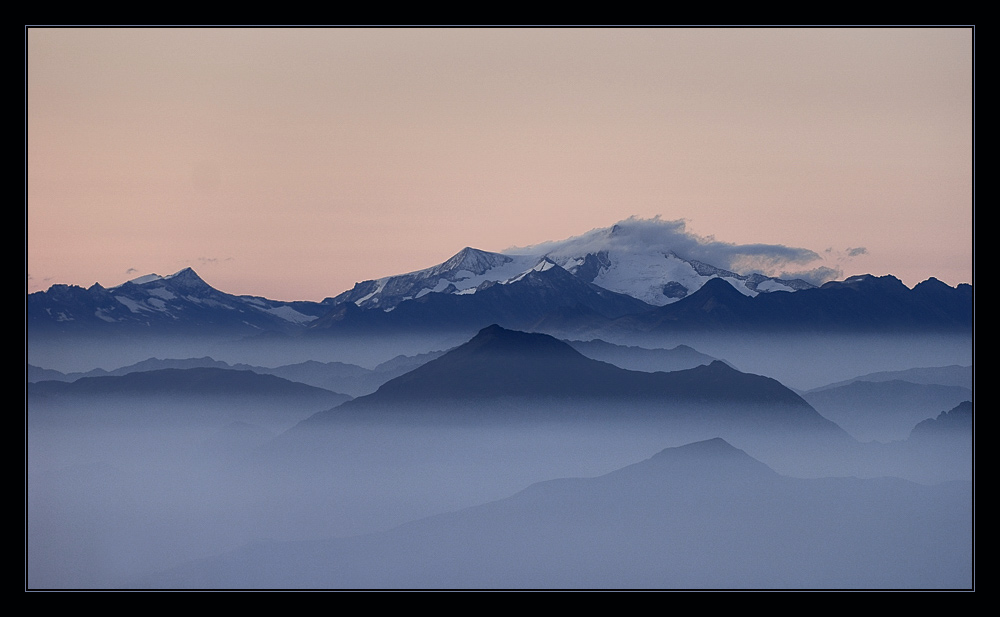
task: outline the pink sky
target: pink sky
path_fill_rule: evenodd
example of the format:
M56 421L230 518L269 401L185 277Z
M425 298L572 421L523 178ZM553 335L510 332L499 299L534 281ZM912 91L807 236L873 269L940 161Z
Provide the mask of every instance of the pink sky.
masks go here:
M561 239L634 216L686 220L689 232L724 242L777 244L812 249L845 274L895 274L910 286L933 275L953 286L972 277L972 29L55 29L27 30L28 90L28 292L57 283L112 286L146 273L169 274L190 265L221 291L287 300L331 297L362 280L434 266L467 245L491 251Z

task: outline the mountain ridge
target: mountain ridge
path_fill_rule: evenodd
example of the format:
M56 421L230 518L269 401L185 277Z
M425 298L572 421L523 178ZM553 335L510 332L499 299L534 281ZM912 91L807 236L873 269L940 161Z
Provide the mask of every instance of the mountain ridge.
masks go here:
M251 334L269 330L287 332L296 330L329 310L325 305L305 301L283 302L255 296L238 296L219 291L208 284L190 267L168 276L146 275L133 279L115 287L105 288L97 283L86 289L72 285L53 285L47 290L29 294L27 300L28 326L33 332L46 334L161 333L181 334L186 333Z
M33 335L188 334L266 339L411 332L476 331L494 322L515 329L601 336L604 332L661 332L673 330L860 331L960 331L972 329L972 285L952 287L932 277L909 289L895 276L858 275L816 286L804 280L767 276L752 269L743 274L704 261L715 257L732 262L733 255L707 252L706 244L693 241L667 222L633 218L571 238L495 253L467 246L440 263L421 270L364 281L321 302L282 302L256 296L227 294L212 287L190 267L166 276L145 274L114 287L58 285L28 295L27 324Z
M893 276L858 275L841 282L829 282L820 287L788 293L776 292L749 297L740 293L724 279L712 279L694 293L676 302L642 314L625 316L614 321L610 327L627 330L662 331L677 330L743 330L799 332L873 332L953 332L972 331L972 286L963 284L944 292L939 286L931 287L935 294L929 295L926 287L916 286L911 290Z
M555 479L536 483L506 498L406 523L389 530L355 537L305 542L258 541L223 555L192 562L132 582L137 588L468 588L676 588L904 588L963 589L972 586L968 537L971 519L969 482L924 486L896 479L831 478L806 480L784 477L723 439L714 439L663 450L648 459L596 477Z
M376 391L310 417L293 430L282 441L294 450L295 439L314 440L321 427L333 428L342 423L414 423L426 425L532 424L552 422L615 423L630 420L662 427L671 426L685 434L715 436L737 435L749 439L771 440L780 435L809 434L837 448L854 440L833 422L821 416L804 399L772 378L740 372L721 361L672 372L631 371L584 356L566 343L544 334L512 331L493 324L459 346L405 374L387 381Z
M670 246L644 232L646 226L656 226L658 222L628 219L609 228L597 229L582 235L529 247L513 248L497 253L466 247L440 264L412 272L359 282L351 289L323 300L332 306L351 301L362 308L390 310L402 302L431 293L474 293L483 282L501 283L510 280L545 261L558 265L587 283L592 283L610 291L631 296L653 306L669 304L697 290L707 281L717 277L724 278L743 293L751 296L780 290L789 291L811 288L815 285L799 279L784 279L755 272L744 275L695 259L681 257L682 249Z

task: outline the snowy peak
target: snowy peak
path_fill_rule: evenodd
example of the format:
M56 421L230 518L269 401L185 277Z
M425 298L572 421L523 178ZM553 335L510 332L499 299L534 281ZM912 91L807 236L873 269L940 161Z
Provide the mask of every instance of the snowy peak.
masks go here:
M144 285L148 283L158 281L163 279L163 277L154 273L150 274L144 275L128 281L126 282L135 285Z
M592 283L596 277L611 266L611 262L607 251L600 251L596 253L589 253L582 258L576 258L565 264L566 269L586 282Z
M482 284L504 282L523 273L537 262L536 258L511 256L466 247L441 264L410 273L361 282L349 290L333 298L325 299L324 303L337 305L346 302L351 302L364 309L379 309L388 312L404 301L420 298L430 293L461 294L474 293Z
M542 258L535 266L530 269L537 272L543 272L548 270L554 267L558 267L556 264L547 258Z
M170 275L163 276L153 273L134 278L121 285L110 289L115 290L129 284L139 286L146 286L153 283L170 281L171 285L192 289L212 289L192 268L188 267Z
M288 303L250 296L236 296L217 290L206 282L190 267L167 276L148 274L107 289L97 284L88 289L70 286L55 287L28 295L32 325L48 331L99 330L111 327L130 329L146 333L170 333L208 331L242 334L254 334L267 330L288 330L312 321L330 309L318 303L302 302Z
M218 296L222 297L228 295L215 289L201 278L192 268L188 267L170 275L162 276L155 274L149 274L132 279L123 284L108 290L116 295L123 303L128 304L123 298L127 297L133 301L131 309L144 309L155 310L164 308L162 301L169 301L180 297L195 298L204 298ZM154 298L153 306L142 306L149 297Z
M179 284L209 286L192 268L188 267L164 278Z
M805 281L780 279L758 273L740 274L685 255L698 247L689 237L680 232L680 223L630 218L609 228L599 229L566 240L510 250L505 254L544 256L585 281L615 292L628 295L655 306L670 304L696 291L710 278L723 278L744 295L753 296L763 292L800 290L814 287Z
M534 273L539 273L548 271L554 268L563 269L547 258L543 258L537 263L535 265L514 277L500 283L503 284L509 284L519 282Z
M785 280L754 273L744 275L683 255L692 246L690 237L678 232L676 223L631 218L609 228L597 229L569 239L495 253L466 247L442 263L419 271L358 283L350 290L324 301L327 305L352 302L361 308L391 311L402 302L432 293L468 295L494 284L506 284L523 280L531 271L540 273L558 266L582 281L616 293L627 295L654 307L670 304L694 292L712 278L722 278L744 295L753 296L763 292L800 290L813 286L801 280Z
M615 292L632 296L654 306L662 306L676 301L697 290L709 280L715 278L723 278L745 295L756 296L757 290L746 283L750 278L693 260L685 260L672 251L661 251L654 247L637 247L625 250L611 248L573 257L554 258L557 264L586 281ZM548 254L550 259L565 249Z
M474 275L482 275L492 269L512 261L510 257L501 254L488 252L472 248L466 247L445 262L428 270L428 276L445 276L462 272L469 272Z

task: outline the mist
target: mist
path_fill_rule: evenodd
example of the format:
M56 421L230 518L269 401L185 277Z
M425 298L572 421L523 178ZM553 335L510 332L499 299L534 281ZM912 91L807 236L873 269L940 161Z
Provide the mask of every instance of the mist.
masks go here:
M613 399L577 401L527 397L481 402L366 404L364 399L334 407L291 398L60 394L36 385L29 397L28 458L28 577L32 588L435 587L783 587L963 587L969 580L971 451L948 445L862 444L822 416L797 427L780 407L697 405L663 407L654 401ZM858 363L859 356L839 358L827 339L780 342L797 353L752 365L761 347L743 349L734 341L704 339L697 348L744 365L788 371L812 349L815 379L833 383L851 367L917 364L944 347L936 365L960 351L931 339L909 360L891 359L895 347L879 342L885 355ZM619 472L665 450L720 437L748 459L731 468L728 448L697 476L689 462L637 481ZM878 554L902 554L912 561L933 548L934 567L889 563ZM841 509L838 527L822 513L835 501ZM545 498L520 512L527 494ZM816 547L809 560L799 554L803 546ZM923 507L924 518L899 517Z
M741 371L773 377L792 389L807 390L870 373L919 367L935 367L956 364L969 367L973 362L973 342L971 336L958 334L790 334L741 332L720 334L697 332L678 332L640 336L624 334L617 337L604 334L605 339L615 343L649 347L670 348L680 344L688 345L703 353L725 360Z
M53 457L51 468L29 472L29 578L33 588L232 587L598 587L953 587L969 583L969 482L930 486L902 480L850 479L848 489L824 479L793 480L768 469L763 480L740 466L710 472L690 465L639 481L600 477L648 459L664 449L691 443L692 434L669 433L645 423L632 426L542 424L471 427L355 424L313 434L311 442L284 449L281 436L261 449L250 442L218 449L218 431L95 429L68 434L32 429L31 455L49 457L52 450L73 450L75 461ZM413 535L402 524L449 511L459 518L471 507L507 508L500 501L528 488L546 495L548 505L530 505L529 514L477 523L472 539L461 519L454 527L437 519L413 525L443 527ZM600 492L563 496L549 480L596 478L603 484ZM750 450L784 468L808 455L801 451L775 451L761 445ZM891 565L882 554L917 559L930 542L935 548L934 561ZM246 560L246 552L265 545L272 547L259 561ZM446 554L453 550L462 555L458 569ZM386 537L409 548L385 548ZM614 569L608 555L629 566Z

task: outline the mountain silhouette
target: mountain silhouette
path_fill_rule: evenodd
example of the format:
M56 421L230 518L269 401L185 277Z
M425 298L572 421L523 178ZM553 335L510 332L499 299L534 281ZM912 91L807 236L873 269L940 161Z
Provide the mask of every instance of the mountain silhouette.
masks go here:
M628 370L588 358L567 344L549 335L510 330L492 324L483 329L468 342L408 373L387 382L371 395L355 399L354 405L361 406L391 402L478 400L511 396L520 397L548 397L569 399L610 398L626 401L652 399L714 403L736 402L787 405L808 408L807 404L796 394L773 379L739 372L720 361L682 371L651 373Z
M917 384L899 380L878 381L854 381L845 385L804 393L803 398L825 417L835 422L861 441L877 440L882 441L905 439L916 423L933 417L943 409L951 408L972 396L971 389L958 386L948 386L933 384Z
M823 441L841 443L851 441L847 433L815 411L806 401L774 379L740 372L720 361L686 370L651 373L627 370L585 357L564 342L544 334L514 331L493 325L483 329L468 342L381 386L377 391L311 417L293 430L303 439L314 439L310 431L346 422L392 423L397 422L438 423L517 423L586 421L624 426L635 421L668 426L697 438L717 436L772 440L792 433L813 435Z
M53 285L47 290L29 294L27 303L29 328L34 336L87 335L164 335L195 334L216 336L221 335L248 335L263 332L293 332L330 310L330 306L308 301L285 302L252 296L238 296L220 291L210 286L190 267L168 276L146 275L108 289L96 283L88 288L70 285Z
M893 276L858 275L838 282L829 282L818 288L760 294L755 297L745 296L721 278L711 279L695 292L673 303L642 314L618 318L616 328L660 331L669 330L752 330L791 332L816 331L905 332L968 331L972 324L972 286L965 284L952 288L933 278L910 289Z
M57 426L98 426L115 429L127 426L153 430L163 424L220 427L235 421L253 422L274 430L283 430L319 411L343 403L350 396L273 376L246 371L206 367L185 369L164 369L131 373L121 376L84 377L72 382L46 381L28 384L29 423L33 429Z
M219 557L189 563L134 582L137 587L398 588L965 588L971 587L970 548L971 516L970 483L924 486L900 480L841 478L803 480L784 477L720 438L665 450L644 461L598 477L557 479L538 483L506 499L412 522L388 531L350 538L305 542L260 541Z
M337 393L270 375L260 374L247 370L237 370L209 367L191 368L169 368L146 371L138 371L119 376L84 377L72 382L48 381L29 384L29 395L68 396L79 397L97 395L124 396L145 395L194 396L300 396L325 397L331 400L350 398Z
M506 282L485 281L471 293L429 293L394 304L390 310L363 309L353 302L342 302L328 314L308 325L307 333L312 335L371 332L477 330L491 323L503 324L509 327L526 328L553 319L563 326L593 326L621 316L650 310L651 306L626 294L616 293L584 281L558 266L545 261Z
M667 372L681 370L709 364L717 358L701 353L687 345L678 345L671 349L650 349L641 347L612 344L599 339L595 339L588 341L565 341L573 348L589 358L610 363L622 368L647 372L662 371Z
M948 411L941 412L937 417L925 420L917 424L910 433L909 439L928 441L952 438L963 439L970 443L973 429L973 401L965 401Z

